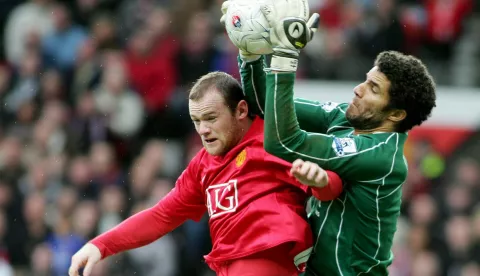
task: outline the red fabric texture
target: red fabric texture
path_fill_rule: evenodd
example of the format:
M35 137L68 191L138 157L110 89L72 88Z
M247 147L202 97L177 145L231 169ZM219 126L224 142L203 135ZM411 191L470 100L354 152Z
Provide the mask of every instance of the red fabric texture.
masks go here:
M313 196L322 201L329 201L334 199L338 197L343 191L343 186L342 179L335 173L331 171L326 171L329 179L329 183L325 187L319 188L312 187L311 191Z
M116 227L90 241L99 248L103 258L120 252L149 244L179 226L187 219L199 220L208 210L210 231L213 245L212 250L205 258L209 265L247 257L270 249L286 243L290 244L288 252L281 255L288 260L288 266L293 265L293 257L312 246L313 239L311 230L306 220L305 202L309 194L309 187L298 183L289 173L291 164L265 152L263 148L263 120L257 118L241 142L223 157L211 156L203 149L196 155L176 182L175 188L156 205L129 218ZM325 193L325 198L336 195L341 184L341 180L336 174L329 172L329 179L333 182L315 194Z
M220 264L214 268L218 276L255 276L259 275L266 276L294 276L299 275L299 273L289 257L289 252L294 245L290 243L286 243L278 246L244 258Z

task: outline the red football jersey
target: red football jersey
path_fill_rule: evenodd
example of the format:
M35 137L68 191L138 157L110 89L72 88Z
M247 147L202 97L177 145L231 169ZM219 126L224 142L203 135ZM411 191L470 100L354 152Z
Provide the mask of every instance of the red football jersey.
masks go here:
M193 218L200 218L206 209L210 217L209 222L213 248L209 255L205 256L207 262L214 262L230 260L243 257L273 247L282 243L291 241L297 244L292 253L292 258L312 246L312 233L306 220L305 203L307 196L307 186L291 183L296 183L295 179L288 174L292 164L266 153L263 147L263 120L257 118L241 142L224 156L210 156L204 148L197 154L177 181L175 189L181 189L182 196L189 202L196 202L196 213Z
M318 198L329 200L336 198L342 191L342 181L335 173L328 171L329 183L326 187L310 191L307 186L302 185L289 175L291 164L265 152L263 146L263 120L257 118L241 142L223 157L211 156L203 149L196 155L176 182L175 188L154 206L130 217L114 228L90 241L100 249L103 258L127 250L143 246L152 242L179 226L187 219L199 220L208 210L211 236L214 248L206 258L207 262L223 262L250 255L286 242L296 243L290 255L297 266L307 261L312 243L312 234L306 219L304 204L307 197L311 192Z

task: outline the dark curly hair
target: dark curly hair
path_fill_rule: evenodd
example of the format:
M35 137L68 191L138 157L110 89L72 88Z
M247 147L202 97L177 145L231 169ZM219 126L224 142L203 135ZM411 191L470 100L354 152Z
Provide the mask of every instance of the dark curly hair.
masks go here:
M389 91L390 99L388 108L405 110L407 114L405 119L400 122L396 127L396 131L401 132L405 132L422 123L431 115L432 110L436 105L435 83L432 77L429 73L425 65L418 59L412 56L393 51L386 51L379 54L376 59L374 65L378 67L379 71L386 75L391 84Z

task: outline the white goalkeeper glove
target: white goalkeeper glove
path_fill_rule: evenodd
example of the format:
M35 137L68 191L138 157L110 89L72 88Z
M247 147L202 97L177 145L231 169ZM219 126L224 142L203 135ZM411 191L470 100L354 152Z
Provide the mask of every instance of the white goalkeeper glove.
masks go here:
M246 62L250 62L258 60L261 56L261 55L252 54L245 51L241 49L239 49L239 55L241 59L244 63ZM228 0L222 3L221 9L222 15L220 19L221 24L224 25L225 25L226 15L229 5L232 2Z
M275 71L294 72L297 70L299 53L312 38L317 28L319 16L316 12L307 20L309 13L309 9L308 0L276 0L264 3L261 7L262 12L268 21L271 27L270 34L270 38L272 46L274 52L272 57L270 69Z

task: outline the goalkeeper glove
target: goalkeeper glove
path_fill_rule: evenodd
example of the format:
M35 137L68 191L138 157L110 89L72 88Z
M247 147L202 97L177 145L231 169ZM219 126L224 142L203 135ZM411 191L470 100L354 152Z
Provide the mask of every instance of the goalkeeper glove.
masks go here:
M312 39L313 35L317 29L319 18L318 14L314 13L307 22L309 11L308 0L277 0L263 4L261 8L262 12L271 26L270 35L271 44L274 52L272 57L270 69L275 71L292 72L296 72L298 65L298 58L300 50L304 48L308 42Z

